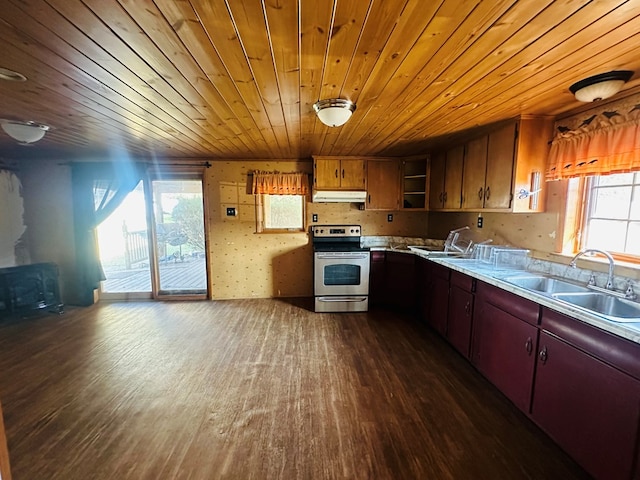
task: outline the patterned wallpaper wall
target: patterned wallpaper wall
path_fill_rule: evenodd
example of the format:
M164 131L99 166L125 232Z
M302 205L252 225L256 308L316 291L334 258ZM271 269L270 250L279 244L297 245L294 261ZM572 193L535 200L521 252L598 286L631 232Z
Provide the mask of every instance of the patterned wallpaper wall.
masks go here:
M283 172L302 171L310 173L312 169L312 162L282 161L235 161L214 161L205 173L205 190L209 226L210 280L213 299L286 297L311 296L313 291L312 266L312 250L307 233L273 234L256 234L255 197L248 191L248 174L254 170L278 171ZM308 203L306 211L309 226L313 213L318 214L318 224L360 224L364 235L397 235L423 237L427 235L427 212L382 212L362 211L352 204L318 204ZM237 217L226 217L226 207L236 207ZM393 221L388 223L388 213L393 213Z

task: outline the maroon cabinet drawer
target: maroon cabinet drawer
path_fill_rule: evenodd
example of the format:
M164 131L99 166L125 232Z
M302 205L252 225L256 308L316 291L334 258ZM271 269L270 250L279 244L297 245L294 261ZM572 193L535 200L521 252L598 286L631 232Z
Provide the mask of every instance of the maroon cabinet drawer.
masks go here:
M477 284L476 296L491 304L530 324L535 325L539 324L539 314L540 308L538 304L534 302L494 286L479 281Z
M452 286L456 286L468 292L475 292L476 283L476 279L468 275L452 270L450 274L450 282Z
M568 343L602 360L640 380L640 345L624 338L615 335L550 309L542 307L541 328L560 337Z

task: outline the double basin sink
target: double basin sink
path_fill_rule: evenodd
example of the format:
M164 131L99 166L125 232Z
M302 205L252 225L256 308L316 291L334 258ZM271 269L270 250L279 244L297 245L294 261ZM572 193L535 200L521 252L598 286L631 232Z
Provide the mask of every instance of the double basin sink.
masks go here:
M566 303L585 311L597 314L615 322L640 322L640 304L630 300L605 293L595 292L587 287L552 277L540 275L520 275L501 278L506 282L528 290L549 296L561 302Z

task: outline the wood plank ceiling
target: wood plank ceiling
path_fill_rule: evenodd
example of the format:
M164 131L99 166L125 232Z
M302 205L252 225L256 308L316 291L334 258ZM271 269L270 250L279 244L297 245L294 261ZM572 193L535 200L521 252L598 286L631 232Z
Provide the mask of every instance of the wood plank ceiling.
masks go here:
M42 154L86 155L96 153L162 157L253 158L306 158L312 155L403 155L423 152L444 136L525 113L557 115L579 107L567 86L587 76L618 69L638 71L624 89L634 92L640 84L640 1L525 0L0 0L1 66L27 76L27 82L0 81L0 118L39 121L54 127L41 141L27 149L0 132L0 156L9 158ZM315 100L336 97L351 99L358 107L346 126L330 129L319 122L311 109Z

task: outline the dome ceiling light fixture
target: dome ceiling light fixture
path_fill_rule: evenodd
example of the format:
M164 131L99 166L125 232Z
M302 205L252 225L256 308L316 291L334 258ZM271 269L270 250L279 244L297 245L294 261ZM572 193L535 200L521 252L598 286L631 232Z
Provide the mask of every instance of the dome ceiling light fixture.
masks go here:
M30 145L38 141L43 138L45 134L50 128L50 126L32 121L18 121L14 120L0 119L0 126L5 133L17 141L22 145Z
M313 106L313 108L321 122L330 127L338 127L344 125L350 118L356 107L354 103L345 99L326 99L322 100L318 100Z
M0 80L20 82L24 82L28 79L24 75L12 70L6 68L0 67Z
M586 78L575 83L568 88L574 94L576 99L583 102L592 102L602 100L611 97L620 91L625 83L630 79L634 72L632 71L611 71Z

